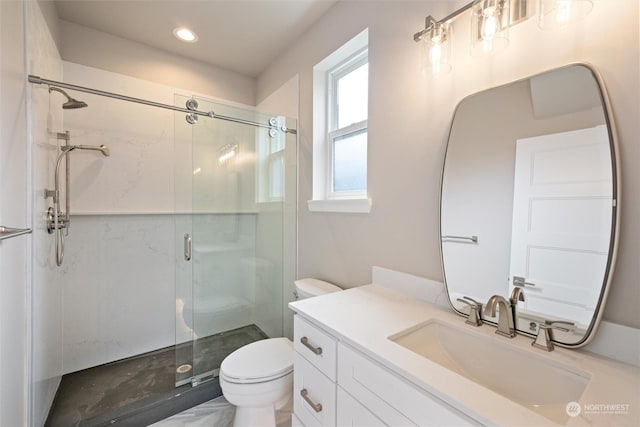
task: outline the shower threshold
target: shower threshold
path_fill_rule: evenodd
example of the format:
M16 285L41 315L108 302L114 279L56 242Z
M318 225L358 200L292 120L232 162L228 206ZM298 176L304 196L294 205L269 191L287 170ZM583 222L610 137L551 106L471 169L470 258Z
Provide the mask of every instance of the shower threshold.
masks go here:
M45 425L49 427L86 426L145 426L222 395L218 379L210 374L216 374L222 360L234 350L244 345L268 337L257 325L249 325L240 328L199 339L195 341L165 348L64 375L62 379ZM187 360L197 366L199 372L208 373L209 381L203 381L202 375L198 375L197 386L193 388L192 381L184 380L193 374L189 371L176 375L176 359L181 367ZM176 388L176 383L186 383Z

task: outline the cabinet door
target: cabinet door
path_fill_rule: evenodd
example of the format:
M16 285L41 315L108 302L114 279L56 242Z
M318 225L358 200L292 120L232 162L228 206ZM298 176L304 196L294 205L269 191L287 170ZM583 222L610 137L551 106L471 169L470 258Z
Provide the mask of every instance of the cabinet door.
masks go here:
M384 427L388 426L347 393L339 387L337 389L337 426L344 427Z
M336 403L336 387L334 383L297 352L294 355L294 387L293 396L294 402L294 412L302 423L307 427L333 426L336 425L335 415Z
M291 423L291 427L306 427L300 420L296 415L295 413L292 414Z
M398 426L411 425L442 427L447 426L458 427L478 424L461 412L432 395L422 390L346 345L339 344L338 351L338 385L348 392L371 411L390 425Z

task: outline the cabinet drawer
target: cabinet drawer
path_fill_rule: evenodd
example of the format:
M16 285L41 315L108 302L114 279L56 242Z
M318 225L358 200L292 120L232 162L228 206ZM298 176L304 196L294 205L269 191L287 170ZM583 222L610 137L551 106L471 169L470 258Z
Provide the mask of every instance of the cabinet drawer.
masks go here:
M386 427L387 425L363 406L340 387L337 387L337 426L368 427Z
M296 314L294 318L294 349L334 382L336 375L336 355L337 343L335 338L321 330Z
M340 344L338 350L338 384L365 406L385 423L391 425L407 425L416 424L422 426L455 426L478 425L469 418L451 406L388 371L380 365L374 362L347 346Z
M336 422L335 418L336 408L336 385L303 357L297 351L294 355L294 386L293 395L294 413L306 427L323 426L334 426Z
M306 427L299 419L295 414L292 414L291 423L291 427Z

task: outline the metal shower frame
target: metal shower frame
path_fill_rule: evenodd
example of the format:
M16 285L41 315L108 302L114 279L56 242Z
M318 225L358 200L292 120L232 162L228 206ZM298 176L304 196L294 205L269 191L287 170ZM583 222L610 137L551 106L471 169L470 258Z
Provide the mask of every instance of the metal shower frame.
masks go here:
M297 134L297 129L290 129L285 126L277 126L277 121L271 120L267 123L263 123L217 114L212 111L207 112L197 110L197 102L190 100L187 104L187 108L170 105L105 91L62 82L42 78L35 75L28 75L28 82L35 84L44 84L82 92L150 106L186 113L188 123L193 124L197 121L197 117L201 116L254 126L269 129L270 133L280 131L286 133Z

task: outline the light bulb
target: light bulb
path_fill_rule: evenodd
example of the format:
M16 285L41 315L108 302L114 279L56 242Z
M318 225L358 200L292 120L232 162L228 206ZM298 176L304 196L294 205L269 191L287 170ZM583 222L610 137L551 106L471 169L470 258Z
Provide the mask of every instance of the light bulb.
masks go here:
M593 9L593 0L540 0L538 24L541 29L554 29L563 28L576 23L584 19Z
M560 24L564 24L570 21L571 17L571 1L567 0L557 0L556 13L556 21Z
M224 163L228 161L234 157L238 154L238 149L237 145L231 146L225 145L220 151L221 154L218 159L219 163Z
M451 70L451 66L449 62L450 56L450 45L449 41L451 36L451 30L448 24L433 22L430 26L428 34L423 39L424 45L421 51L421 62L422 72L426 75L434 76L445 74Z
M198 41L198 36L192 31L186 28L182 27L178 27L173 30L173 33L175 37L182 41L190 43L194 43L194 42Z
M483 19L481 31L481 36L483 40L490 40L494 37L498 30L498 19L497 19L495 7L488 7L483 12Z

